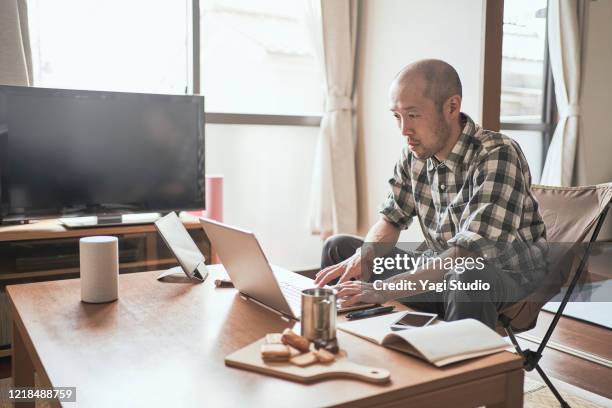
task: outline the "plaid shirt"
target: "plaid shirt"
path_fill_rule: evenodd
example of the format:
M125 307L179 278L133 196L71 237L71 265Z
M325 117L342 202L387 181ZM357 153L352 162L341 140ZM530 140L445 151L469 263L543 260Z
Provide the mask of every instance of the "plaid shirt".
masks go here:
M463 247L477 256L482 256L502 269L521 274L521 281L531 281L533 275L525 272L543 268L546 248L545 227L538 210L538 204L530 190L531 176L527 162L518 144L511 139L499 133L485 130L474 123L470 117L462 113L463 130L447 159L441 162L434 157L425 160L414 157L407 146L402 150L401 157L389 182L391 190L380 211L387 219L401 229L408 228L414 216L418 218L430 252L439 253L453 246Z

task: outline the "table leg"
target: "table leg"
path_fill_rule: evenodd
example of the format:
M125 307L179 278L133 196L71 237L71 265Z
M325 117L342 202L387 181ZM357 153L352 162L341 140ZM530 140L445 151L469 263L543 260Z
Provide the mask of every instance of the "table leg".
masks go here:
M22 334L21 334L17 326L13 321L12 330L12 358L11 362L12 370L12 375L15 387L34 387L34 367L31 358L23 340ZM22 402L14 404L16 408L35 408L35 402Z
M524 371L520 369L509 372L506 375L506 387L505 400L499 404L487 405L487 408L523 408L524 392L523 388L524 376Z

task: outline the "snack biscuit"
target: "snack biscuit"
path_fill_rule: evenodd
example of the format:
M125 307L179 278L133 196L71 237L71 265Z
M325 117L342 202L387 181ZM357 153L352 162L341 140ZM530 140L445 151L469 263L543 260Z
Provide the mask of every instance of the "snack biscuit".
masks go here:
M282 344L262 344L260 350L262 359L266 361L288 361L291 355L290 347Z
M314 352L309 352L291 358L289 361L293 364L302 367L304 367L315 363L319 361L314 353Z
M290 329L284 329L282 336L282 343L293 347L303 352L308 352L310 349L310 342L305 338L297 334Z
M335 361L335 355L325 349L322 348L317 350L313 351L318 361L325 364L326 363L330 363L334 361Z

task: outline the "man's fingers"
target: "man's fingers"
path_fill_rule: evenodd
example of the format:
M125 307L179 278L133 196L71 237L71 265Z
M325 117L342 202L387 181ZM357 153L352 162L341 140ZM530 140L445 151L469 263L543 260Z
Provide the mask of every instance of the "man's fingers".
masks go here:
M331 270L339 266L337 265L331 265L333 266L329 266L321 270L316 274L315 279L315 283L318 283L322 278L324 276Z
M334 287L337 290L348 287L363 287L364 285L365 284L361 281L344 281L346 282L336 284Z
M347 307L351 306L360 302L361 297L361 293L348 297L343 299L342 303L341 304L342 307Z
M341 274L343 269L343 265L335 265L324 269L316 275L315 284L319 287L323 286L332 280L336 278Z
M315 282L323 275L328 271L331 269L336 267L338 265L333 265L322 269L318 272L316 274L315 278Z
M340 278L338 282L340 284L348 281L352 278L358 277L359 273L360 272L355 273L356 271L355 267L354 266L352 267L348 266L345 271Z
M361 282L348 282L341 285L338 285L335 287L337 291L337 297L342 298L362 293L365 287Z
M350 270L346 270L340 277L339 281L338 282L339 284L350 281L351 277L352 277L350 274Z
M350 296L361 293L363 288L359 287L346 287L344 288L343 288L337 292L337 296L338 298L342 298Z

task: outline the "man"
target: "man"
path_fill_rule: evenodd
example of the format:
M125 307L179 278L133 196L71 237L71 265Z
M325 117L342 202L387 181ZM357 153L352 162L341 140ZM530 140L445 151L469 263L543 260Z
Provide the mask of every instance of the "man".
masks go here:
M531 177L525 157L515 141L498 133L484 130L461 111L462 87L458 74L452 66L440 60L422 60L408 65L398 73L390 88L391 111L406 142L390 183L391 190L380 211L382 217L368 232L364 242L354 236L340 235L332 237L323 246L322 269L316 276L317 285L322 286L337 279L338 296L349 305L360 301L378 303L401 298L423 309L437 313L447 320L475 318L494 328L500 310L530 293L545 273L544 254L546 250L545 228L536 201L530 191ZM418 219L426 239L427 251L419 255L424 259L444 262L418 262L416 252L408 252L414 268L409 270L399 265L387 269L383 276L369 276L372 265L385 255L391 259L407 252L395 248L401 230L408 228L414 217ZM457 267L465 264L466 257L472 257L471 268Z

